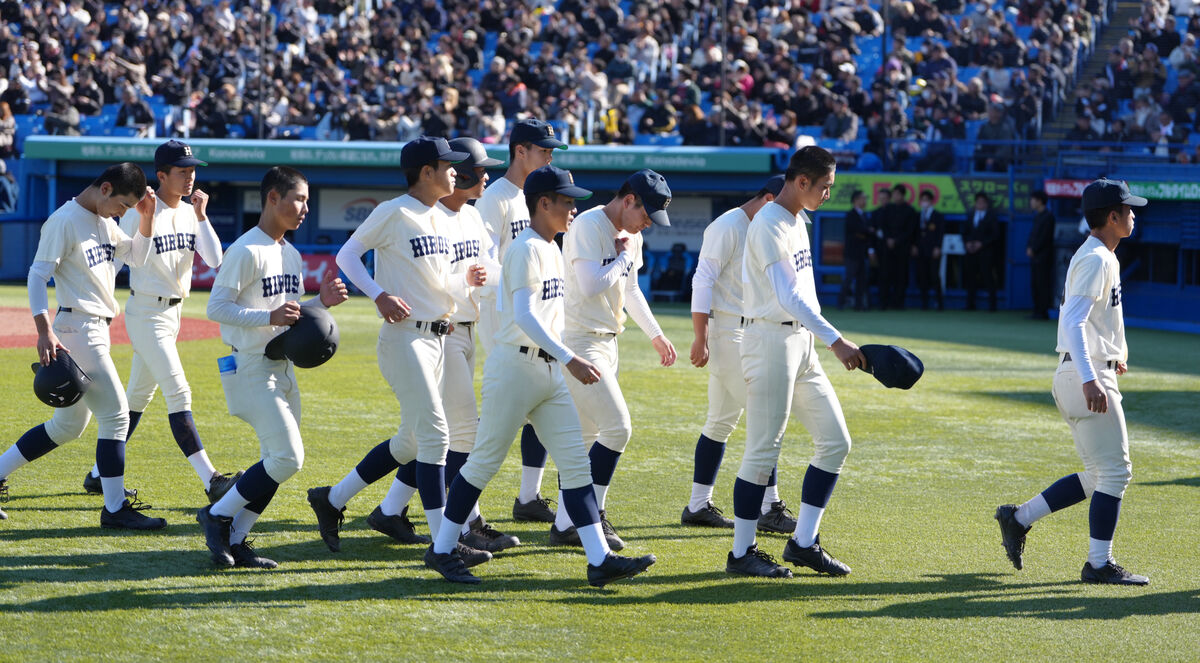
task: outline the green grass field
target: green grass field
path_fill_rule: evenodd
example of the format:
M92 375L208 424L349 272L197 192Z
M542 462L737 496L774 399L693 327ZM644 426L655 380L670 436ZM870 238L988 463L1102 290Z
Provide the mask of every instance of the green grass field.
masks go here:
M307 466L282 488L256 529L256 547L282 564L278 571L212 570L194 514L206 502L197 480L170 437L162 398L156 397L128 449L127 479L170 525L164 532L127 536L98 528L100 497L82 495L79 482L94 460L95 423L81 438L10 476L9 520L0 523L0 661L85 660L332 660L336 659L815 660L1070 660L1101 656L1110 660L1196 660L1200 638L1200 342L1193 336L1130 329L1131 371L1121 379L1135 471L1116 536L1117 559L1153 580L1146 588L1095 587L1077 581L1087 547L1086 505L1051 516L1030 532L1024 571L1014 572L1004 556L992 514L996 504L1022 501L1080 465L1068 432L1050 397L1056 328L1009 313L826 313L851 341L904 344L924 360L927 373L912 391L886 390L863 372L847 373L822 351L855 443L823 524L822 543L855 570L839 580L802 573L790 581L749 580L724 574L731 532L682 528L677 520L690 492L693 445L704 418L707 373L687 364L692 329L684 307L659 307L656 313L682 356L675 368L659 368L646 337L634 328L622 340L621 379L633 414L634 436L609 494L609 514L632 554L656 553L660 561L644 575L600 591L586 586L582 554L546 546L548 526L512 522L509 515L518 480L518 448L481 500L486 517L524 543L476 570L484 582L475 589L451 585L421 565L422 548L392 545L363 522L387 488L383 480L349 504L341 554L329 554L317 535L304 490L336 481L399 423L398 407L375 365L377 323L372 305L360 296L335 310L342 332L342 348L330 364L301 374ZM224 349L217 339L181 343L199 429L214 462L223 472L244 468L256 460L258 445L248 424L228 416L214 361ZM32 348L0 350L6 369L0 377L0 447L51 415L30 393ZM780 494L794 504L812 446L803 428L792 423L780 463ZM731 441L715 496L727 508L744 438L740 428ZM2 287L0 306L25 306L24 288ZM206 298L201 292L185 305L187 315L202 317ZM786 538L764 535L759 545L778 556ZM121 375L127 377L131 348L113 349Z

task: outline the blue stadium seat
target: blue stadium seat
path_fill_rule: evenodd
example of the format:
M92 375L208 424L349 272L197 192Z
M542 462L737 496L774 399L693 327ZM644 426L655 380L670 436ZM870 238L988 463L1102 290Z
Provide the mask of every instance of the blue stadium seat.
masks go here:
M124 126L120 127L110 127L104 135L110 135L116 137L137 137L140 129L136 127L127 127Z
M475 88L479 88L483 78L486 74L486 70L482 69L472 69L467 72L468 78L472 81Z
M957 77L960 82L967 83L972 78L980 76L982 68L980 67L959 67L958 70Z
M809 125L805 126L796 126L796 132L797 136L809 136L815 138L820 138L822 133L823 127L819 125Z
M83 115L80 119L80 131L83 135L90 136L104 136L112 134L113 123L103 115L91 116Z

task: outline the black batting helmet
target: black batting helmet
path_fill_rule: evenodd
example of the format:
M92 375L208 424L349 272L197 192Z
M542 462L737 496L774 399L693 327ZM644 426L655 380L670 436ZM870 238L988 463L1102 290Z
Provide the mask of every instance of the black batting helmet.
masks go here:
M270 341L265 349L265 355L271 359L278 360L286 358L299 368L313 368L321 365L330 359L336 352L341 337L335 320L327 309L316 306L302 306L300 317L290 328Z
M481 167L488 168L503 165L503 161L488 157L485 147L478 140L468 137L461 137L449 141L450 148L456 152L464 152L470 155L468 159L454 165L456 172L456 189L469 189L477 185L481 179L475 174L475 167Z
M91 385L91 380L74 361L69 353L60 349L49 365L43 365L35 361L31 367L34 373L34 393L42 402L53 407L68 407L78 402Z

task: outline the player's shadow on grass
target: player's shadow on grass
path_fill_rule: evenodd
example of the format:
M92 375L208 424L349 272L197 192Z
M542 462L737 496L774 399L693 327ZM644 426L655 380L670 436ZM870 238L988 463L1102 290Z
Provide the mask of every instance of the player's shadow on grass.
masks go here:
M1200 419L1194 416L1196 394L1194 391L1137 389L1122 392L1123 409L1126 419L1129 423L1176 431L1192 437L1200 437ZM974 394L1000 399L1010 400L1033 405L1045 406L1049 414L1057 418L1058 414L1052 395L1048 389L1044 391L979 391ZM1064 426L1064 435L1070 437Z
M1200 487L1200 476L1194 477L1183 477L1167 480L1140 482L1135 481L1135 484L1147 486L1173 486Z

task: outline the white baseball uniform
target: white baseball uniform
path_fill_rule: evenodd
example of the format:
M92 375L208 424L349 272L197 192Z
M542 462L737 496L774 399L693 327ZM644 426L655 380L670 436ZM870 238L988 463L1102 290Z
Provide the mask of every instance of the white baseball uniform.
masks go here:
M530 222L523 190L506 177L502 177L490 183L475 204L493 245L492 261L502 263L507 248L512 241ZM480 340L486 353L490 351L500 323L496 308L497 287L484 287L481 293L479 326Z
M405 301L411 309L410 316L401 322L383 324L376 347L379 366L401 406L401 425L390 446L393 457L402 464L414 460L433 465L445 465L449 434L441 392L446 336L434 334L437 324L453 321L456 309L453 293L466 290L466 270L453 274L451 266L451 241L447 234L453 222L436 206L428 207L406 193L379 205L353 234L339 254L338 264L354 284L372 300L384 291ZM361 264L361 255L372 248L375 252L376 273L373 280Z
M494 252L490 235L486 231L478 212L472 205L465 205L456 213L438 202L437 207L447 218L444 231L450 245L450 274L463 276L463 287L452 290L456 311L452 318L455 330L446 337L442 385L442 398L449 431L449 450L457 452L469 453L474 445L478 422L478 415L474 384L476 322L480 319L480 289L467 285L465 279L469 266L483 264L489 281L499 280L500 267L491 258Z
M1128 355L1124 330L1119 262L1113 253L1095 236L1089 236L1073 256L1069 266L1064 289L1064 302L1059 316L1057 350L1062 355L1053 382L1053 395L1060 413L1071 429L1077 450L1086 468L1079 476L1086 495L1090 496L1096 490L1121 499L1132 476L1128 445L1128 437L1116 372L1116 362L1126 362ZM1107 413L1097 413L1089 410L1082 391L1082 384L1093 380L1105 392L1108 402Z
M741 363L741 345L743 337L742 310L742 264L746 233L750 220L739 206L720 215L705 229L694 281L703 283L705 287L693 287L692 312L710 315L708 345L709 355L708 412L702 434L715 442L727 442L740 417L747 401ZM698 301L701 292L709 293L708 301Z
M231 347L233 365L221 365L221 377L229 413L252 425L258 437L264 469L275 482L282 483L299 471L303 465L304 451L300 434L301 400L292 363L288 359L271 360L264 353L267 343L288 328L270 324L270 313L289 301L298 301L303 293L304 266L299 252L285 240L276 241L256 226L243 234L226 252L215 282L207 309L208 317L219 323L222 341ZM303 305L321 305L319 296Z
M518 233L506 252L501 272L499 312L500 325L493 350L488 356L484 367L480 432L474 448L461 471L461 476L475 487L483 488L499 469L519 429L527 420L535 426L543 443L559 469L562 489L572 489L590 485L592 480L587 452L577 413L566 383L576 378L564 376L555 363L569 362L574 356L560 341L564 325L564 274L563 257L556 245L528 228Z
M153 224L150 256L145 265L129 269L131 295L126 308L125 325L134 351L127 393L128 406L131 411L142 412L147 408L157 387L162 385L168 413L191 411L191 392L175 345L180 329L182 314L182 302L190 293L194 254L198 252L206 264L214 268L220 267L222 256L220 241L210 223L198 221L193 206L182 201L172 209L158 197ZM121 227L126 234L136 234L140 216L136 210L131 210L122 218Z
M115 295L116 259L132 265L144 265L151 247L149 239L135 232L132 238L121 229L114 219L100 217L84 208L72 198L55 211L42 226L39 243L29 275L29 293L31 310L34 315L49 311L46 283L53 277L56 285L55 295L59 308L53 322L53 330L72 358L94 383L79 401L70 407L57 409L44 429L56 445L61 445L82 435L94 411L98 419L99 438L125 441L128 421L125 393L110 354L109 325L120 309Z
M571 378L567 383L578 409L585 441L595 440L615 452L623 452L631 436L630 415L617 379L618 359L617 335L623 331L627 312L651 339L662 334L637 283L636 274L641 265L642 236L616 229L601 205L576 216L564 236L563 254L566 265L566 320L564 341L571 350L597 366L602 376L598 383L587 386ZM630 238L625 250L618 255L614 242L618 236Z
M778 459L781 443L792 409L813 437L816 449L810 464L833 475L839 473L850 447L850 438L838 399L821 365L815 349L814 336L830 346L840 335L821 315L816 293L811 250L804 212L793 215L777 203L771 201L763 206L748 227L743 262L744 315L748 320L742 344L742 366L747 388L746 451L737 477L754 484L766 485Z

